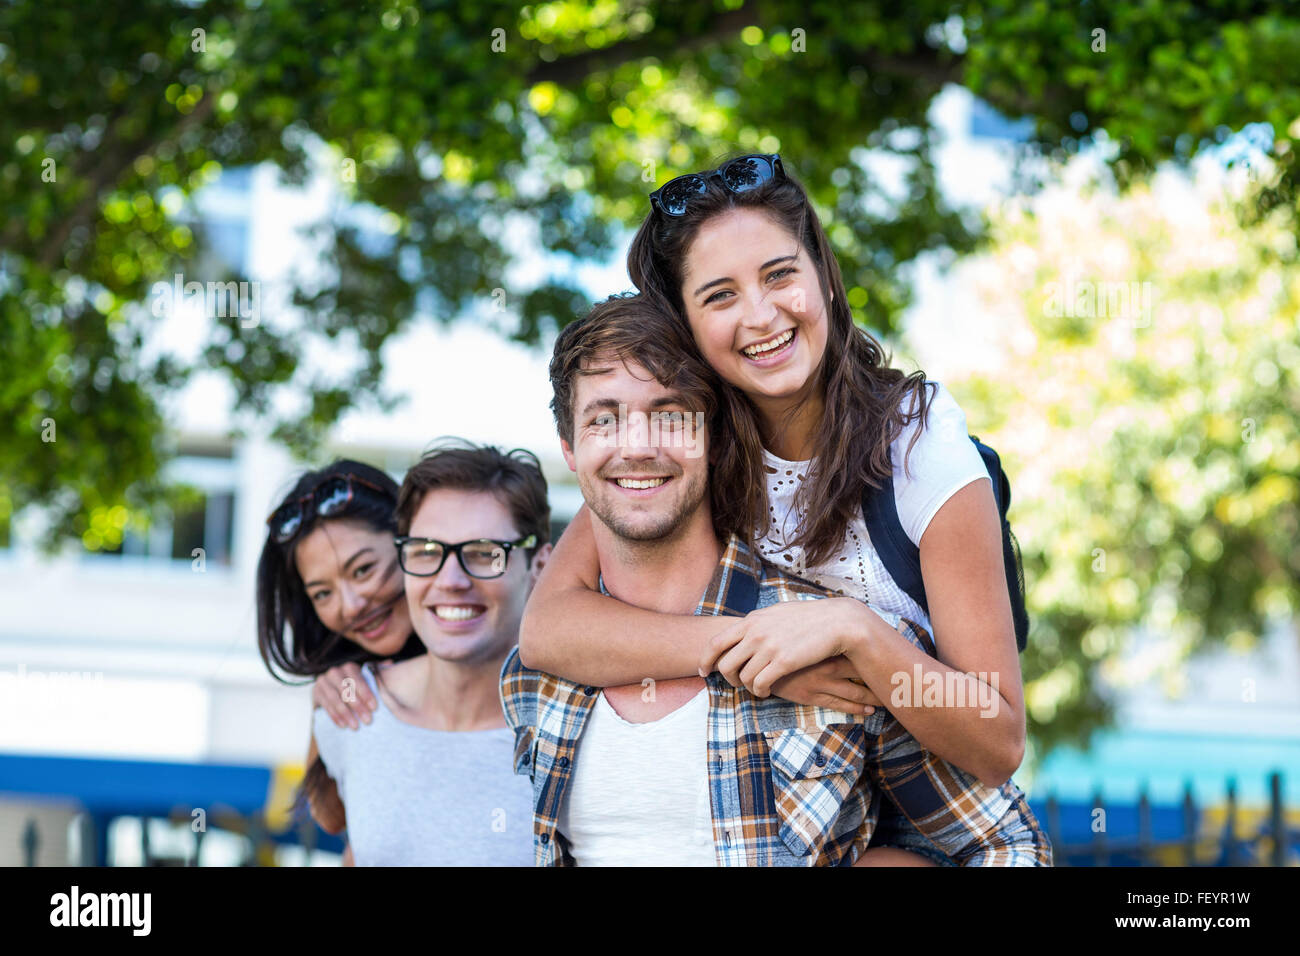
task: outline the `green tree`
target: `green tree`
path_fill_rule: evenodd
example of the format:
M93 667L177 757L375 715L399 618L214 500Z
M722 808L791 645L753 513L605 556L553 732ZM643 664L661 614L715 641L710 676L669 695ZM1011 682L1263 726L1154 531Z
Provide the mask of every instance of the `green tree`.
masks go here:
M638 0L533 4L421 2L103 0L94 4L22 0L0 6L0 460L7 513L37 502L47 507L54 537L114 531L104 516L124 501L141 507L168 452L159 401L197 368L216 369L233 384L240 412L266 418L279 390L309 394L306 413L278 423L278 436L304 450L354 401L379 401L381 345L418 314L454 318L504 290L514 336L529 343L575 316L586 303L567 263L610 253L619 229L643 216L650 186L735 148L782 151L822 205L860 321L888 333L908 299L905 267L924 251L973 249L983 226L976 212L951 209L937 189L927 108L947 83L963 83L1005 112L1035 119L1031 149L1065 155L1104 129L1116 144L1115 169L1127 181L1163 159L1182 160L1250 121L1281 128L1300 112L1300 89L1284 81L1300 50L1300 21L1284 2L1085 4L1066 10L1041 2L866 2L728 0L688 4ZM204 282L232 279L203 254L210 241L190 198L225 169L269 162L291 183L307 177L312 142L331 148L349 204L320 222L323 270L290 290L300 312L244 328L236 315L218 318L197 366L142 351L156 320L145 303L152 285L177 273ZM511 288L509 235L522 217L536 224L536 241L553 254L555 272L535 285ZM352 347L357 368L332 378L303 360L317 339ZM897 157L908 171L901 193L885 190L858 163L864 148ZM1268 201L1285 205L1292 193L1289 164ZM375 212L383 236L362 230L357 210ZM47 418L57 424L57 441L41 441Z
M1060 190L1047 202L1010 204L992 218L990 252L971 263L990 313L1001 317L1002 366L951 384L980 435L998 449L1013 482L1012 524L1022 545L1033 629L1024 660L1027 704L1040 750L1063 740L1080 742L1111 713L1103 688L1158 676L1169 694L1179 695L1186 657L1211 646L1250 650L1271 621L1294 621L1300 605L1300 277L1293 209L1280 209L1255 220L1253 200L1260 187L1246 182L1235 191L1172 202L1139 185L1120 198L1103 188L1084 195ZM1159 636L1157 656L1127 662L1138 626Z

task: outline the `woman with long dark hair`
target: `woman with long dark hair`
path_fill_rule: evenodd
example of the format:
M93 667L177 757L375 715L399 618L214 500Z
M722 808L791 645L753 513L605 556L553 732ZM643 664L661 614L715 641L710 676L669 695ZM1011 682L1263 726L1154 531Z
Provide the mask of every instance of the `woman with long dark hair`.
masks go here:
M942 384L891 367L882 345L854 323L838 264L808 195L775 155L749 155L672 181L651 195L652 208L628 251L628 272L639 289L685 325L703 358L725 382L727 435L715 436L712 472L716 506L732 526L753 528L753 542L768 561L844 596L822 601L784 603L752 612L743 621L659 614L632 607L598 593L594 541L585 509L565 531L535 591L521 630L520 654L526 665L598 687L717 671L754 692L856 712L882 703L924 747L994 788L1003 788L1023 811L1026 833L1038 828L1010 777L1022 760L1025 744L1024 700L996 503L982 458L967 437L965 416ZM887 572L867 532L862 507L865 491L882 487L892 479L900 524L920 553L928 613ZM890 628L867 605L867 601L918 623L933 635L940 659L933 659ZM872 662L865 673L851 667L828 673L824 661L837 658L852 636L867 633ZM943 691L940 699L892 695L898 674ZM1050 862L1045 837L1028 858ZM801 675L822 666L820 688ZM645 643L638 636L652 630L664 639Z
M413 632L394 540L398 486L385 472L357 461L340 459L321 469L304 473L272 512L257 572L257 627L259 652L272 676L285 683L296 683L290 678L327 678L321 682L355 691L355 696L369 693L362 680L348 688L346 676L362 663L403 660L426 652ZM314 735L309 746L306 775L298 795L324 829L335 834L345 827L344 811L334 784L318 754Z

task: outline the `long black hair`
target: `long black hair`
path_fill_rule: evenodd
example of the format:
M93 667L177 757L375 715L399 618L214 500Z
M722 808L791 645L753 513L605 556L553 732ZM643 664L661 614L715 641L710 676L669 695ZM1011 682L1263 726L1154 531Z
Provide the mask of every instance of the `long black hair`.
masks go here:
M322 469L303 473L278 507L296 500L332 477L354 475L383 492L358 484L350 501L328 518L321 518L310 508L292 537L280 544L269 532L258 564L256 596L259 652L271 675L285 684L300 684L287 677L314 679L331 668L347 662L366 663L383 659L324 626L309 599L294 560L295 546L323 521L349 519L363 522L376 532L396 534L395 510L399 485L383 471L353 460L339 459ZM407 643L394 659L404 659L423 653L425 648L413 631Z
M361 664L378 661L382 658L325 627L309 600L294 559L295 545L324 521L348 519L361 521L377 532L396 534L395 510L399 488L392 478L381 470L354 460L339 459L322 469L303 473L276 508L297 500L331 477L352 475L376 487L356 484L352 499L328 518L322 518L309 508L291 538L277 543L270 529L259 560L256 593L258 646L260 655L272 676L283 683L298 685L307 681L292 681L289 677L314 679L332 667L349 661ZM308 812L310 800L323 795L332 781L319 754L307 769L293 804L296 817ZM425 653L425 647L413 631L393 660L403 660Z

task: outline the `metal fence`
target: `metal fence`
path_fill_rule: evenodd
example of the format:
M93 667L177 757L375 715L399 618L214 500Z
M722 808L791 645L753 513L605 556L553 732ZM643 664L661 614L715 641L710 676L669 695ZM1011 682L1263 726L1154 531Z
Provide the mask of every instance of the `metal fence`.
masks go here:
M276 774L268 768L105 761L0 755L0 791L27 804L26 817L9 815L3 858L36 866L43 842L47 864L52 850L63 856L63 844L79 846L72 864L104 866L123 856L110 847L110 828L124 818L140 821L138 847L130 847L128 859L150 865L199 865L205 841L218 833L219 860L254 866L275 865L285 859L309 857L315 849L341 854L344 841L321 831L310 818L289 819L282 805L292 774L276 782ZM1269 775L1267 806L1240 806L1235 779L1226 780L1224 801L1199 805L1189 782L1179 802L1153 803L1144 787L1135 801L1106 801L1099 789L1089 801L1062 801L1053 793L1029 800L1052 840L1056 866L1283 866L1300 865L1300 808L1286 809L1282 772ZM77 808L74 841L64 839L72 811L57 819L49 802L57 798L59 806ZM152 846L149 821L165 821L166 846ZM203 804L203 826L194 820ZM280 806L280 811L268 817L267 807Z
M1037 808L1052 840L1056 866L1284 866L1300 864L1300 816L1293 812L1289 821L1284 801L1283 775L1277 771L1268 777L1268 807L1245 810L1238 803L1236 779L1227 779L1224 803L1206 807L1197 803L1191 784L1187 783L1180 803L1153 805L1144 786L1136 803L1107 803L1100 792L1095 793L1090 803L1066 803L1051 795Z

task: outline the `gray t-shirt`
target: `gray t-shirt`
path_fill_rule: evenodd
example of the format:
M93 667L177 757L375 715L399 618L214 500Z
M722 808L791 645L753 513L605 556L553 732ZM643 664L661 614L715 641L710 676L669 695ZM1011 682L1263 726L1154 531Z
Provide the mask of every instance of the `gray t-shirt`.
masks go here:
M425 729L399 720L380 699L371 721L355 730L337 727L322 708L315 711L313 725L319 752L345 806L351 847L357 866L533 866L532 788L528 776L513 773L515 734L507 727L482 731L454 732ZM371 690L379 697L369 666L362 669Z

